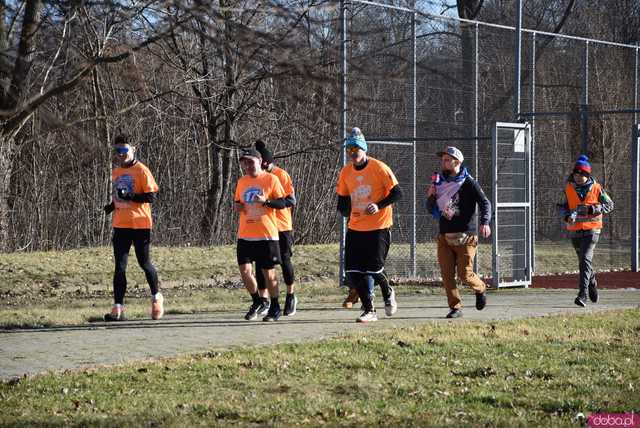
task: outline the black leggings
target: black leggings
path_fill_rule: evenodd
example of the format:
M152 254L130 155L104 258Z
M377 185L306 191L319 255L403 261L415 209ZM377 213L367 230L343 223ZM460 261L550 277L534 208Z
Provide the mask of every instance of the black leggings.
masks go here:
M374 288L374 284L378 284L380 286L384 301L390 298L391 294L391 288L384 271L378 273L368 274L357 272L348 272L347 274L351 286L357 290L365 311L369 311L373 310L373 303L371 299Z
M150 253L151 229L136 229L114 228L112 241L114 250L115 268L113 283L114 300L116 304L123 304L127 286L126 271L131 244L133 243L138 263L144 272L152 294L158 293L158 279L157 272L150 259Z
M294 268L290 256L285 254L281 254L281 265L283 278L286 285L292 285L295 279L294 274ZM258 287L259 290L267 289L267 285L263 274L262 269L258 263L256 263L256 270L255 275Z

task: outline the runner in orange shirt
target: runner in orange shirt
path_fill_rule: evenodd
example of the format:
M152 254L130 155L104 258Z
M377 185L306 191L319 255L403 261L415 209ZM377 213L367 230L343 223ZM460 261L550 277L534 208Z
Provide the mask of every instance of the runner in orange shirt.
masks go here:
M285 193L277 177L261 169L261 154L253 149L246 149L241 152L240 161L244 174L237 182L234 207L239 214L239 221L237 247L237 258L241 276L245 287L252 297L252 304L245 316L245 320L253 320L257 318L261 303L257 287L256 279L252 271L252 263L256 262L266 279L271 300L268 311L262 321L277 321L281 314L279 302L279 291L274 266L280 263L279 235L277 225L276 210L285 208Z
M255 146L262 157L262 169L275 175L279 180L285 193L285 208L276 210L277 223L279 234L279 242L282 273L284 281L287 286L287 292L283 314L286 316L291 316L295 314L297 310L297 297L295 296L294 275L294 268L291 260L293 245L293 232L292 209L296 205L295 193L292 180L288 173L283 169L275 165L273 155L267 148L262 140L257 140ZM266 289L266 283L263 275L257 274L257 280L258 288L261 292ZM259 272L258 265L255 270Z
M126 136L120 135L114 139L114 147L115 161L118 166L112 170L112 202L104 207L106 215L114 212L112 221L113 227L113 234L112 241L114 250L115 270L113 281L114 304L110 313L104 316L105 321L119 321L126 320L124 313L124 298L127 286L126 271L130 247L133 243L137 260L144 272L152 294L151 315L153 319L160 319L164 312L162 295L159 291L157 272L150 259L150 249L152 222L151 206L159 189L154 178L149 169L135 158L135 147L130 145Z
M356 322L368 322L377 321L377 317L370 293L369 285L372 281L380 285L385 305L386 316L392 316L398 309L394 291L384 273L384 265L391 241L390 228L392 224L392 204L401 199L401 190L394 174L388 166L379 160L367 156L367 143L359 128L354 128L346 141L345 148L352 162L341 170L336 189L338 196L338 211L349 220L345 243L345 271L352 287L356 287L363 306L363 313L357 318Z

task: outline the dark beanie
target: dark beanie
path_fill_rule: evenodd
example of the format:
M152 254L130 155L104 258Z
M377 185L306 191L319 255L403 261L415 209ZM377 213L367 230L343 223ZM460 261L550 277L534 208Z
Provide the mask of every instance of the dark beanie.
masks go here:
M581 155L576 162L574 166L574 171L583 173L587 175L591 175L592 169L592 167L587 156L585 155Z
M129 144L129 140L127 136L122 134L116 136L113 141L113 145L125 145Z
M265 143L261 140L256 140L255 145L256 148L261 155L262 157L263 163L269 164L274 163L274 159L272 153L266 148Z

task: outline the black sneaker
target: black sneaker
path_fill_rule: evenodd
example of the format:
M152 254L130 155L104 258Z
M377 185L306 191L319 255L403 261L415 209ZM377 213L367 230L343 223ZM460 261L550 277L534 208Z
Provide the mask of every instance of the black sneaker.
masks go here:
M106 322L110 322L127 321L127 319L122 308L119 308L114 305L112 308L111 312L104 315L104 321Z
M280 317L281 315L281 311L279 306L273 307L274 306L270 307L268 312L266 316L263 319L264 322L273 322L277 321Z
M593 303L597 303L599 299L598 289L597 286L597 282L594 277L592 282L589 284L588 291L589 298Z
M385 308L385 312L386 316L390 316L394 315L397 311L398 307L395 294L395 290L394 289L390 287L390 294L387 299L386 297L384 300Z
M285 316L290 316L295 315L297 308L297 297L293 294L288 294L286 298L284 311L283 314Z
M574 303L578 306L582 307L586 307L586 303L585 299L578 296L574 301Z
M265 316L268 312L270 307L270 303L267 299L267 301L262 301L259 306L257 311L257 315L260 316Z
M249 321L257 319L258 315L258 309L259 309L261 305L259 304L255 304L255 303L250 306L250 307L244 318L245 318L245 320Z
M124 314L120 314L120 316L116 316L111 313L108 313L104 315L104 321L107 322L115 322L126 321L128 320Z
M475 305L477 310L481 310L485 307L487 302L486 295L484 292L482 293L476 293L476 301Z
M463 314L461 310L459 309L451 309L449 313L446 316L446 318L459 318L463 316Z

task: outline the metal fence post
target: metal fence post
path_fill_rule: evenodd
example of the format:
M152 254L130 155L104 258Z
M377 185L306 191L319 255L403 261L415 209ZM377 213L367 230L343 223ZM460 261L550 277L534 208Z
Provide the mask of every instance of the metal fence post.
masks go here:
M341 57L341 108L339 140L342 148L343 141L346 137L347 109L347 12L346 14L348 0L340 0L341 43L340 55ZM346 226L346 219L341 216L340 246L339 275L339 285L343 286L345 281L344 256L345 248ZM346 153L341 147L342 165L347 165Z
M632 185L631 200L632 222L632 232L631 237L632 241L631 262L631 269L634 273L639 271L639 259L638 248L640 232L640 224L639 211L640 195L639 191L640 183L640 124L635 123L633 129L633 136L631 145L632 151L631 155L632 165Z
M530 181L531 191L531 212L533 228L531 238L531 256L532 276L536 269L535 264L535 242L537 226L536 204L535 181L535 130L536 120L534 115L530 120L531 122L530 132L531 140L530 144L531 168L531 177ZM536 81L536 33L532 33L531 62L531 111L535 113L536 109L535 87Z
M416 18L415 11L412 15L412 84L413 89L412 94L412 135L413 139L412 152L412 175L413 179L412 183L411 216L411 235L410 239L411 243L410 257L411 267L411 274L414 279L417 275L417 242L416 238L417 220L417 154L416 146L417 130L417 59ZM414 11L415 9L415 1L414 3Z
M522 37L522 17L523 13L522 4L522 0L517 0L516 5L516 12L515 45L515 56L514 60L515 64L514 87L514 104L513 109L515 121L519 121L520 117L521 86L521 59Z
M635 63L634 94L634 109L638 110L639 107L638 102L639 81L640 63L640 57L639 59L640 52L640 48L636 48L635 53ZM638 118L638 114L636 110L634 113L634 124L637 124L639 122Z
M586 40L585 45L583 63L583 75L582 102L580 106L581 139L581 153L587 154L589 146L589 131L588 127L589 121L588 111L589 107L589 87L588 89L589 82L589 42Z
M586 155L589 147L588 139L589 141L589 130L588 126L589 122L589 117L588 113L589 107L587 104L581 104L579 110L580 125L581 135L581 153Z
M634 123L631 148L632 148L632 185L631 200L632 222L632 237L631 269L634 273L640 271L639 248L638 249L640 234L640 223L639 212L640 196L639 192L640 182L640 152L640 125L638 122L638 113L634 111ZM635 52L634 93L634 109L638 111L638 93L639 87L638 83L639 67L639 55L640 49L636 48Z
M493 124L492 129L492 208L493 213L492 218L493 225L491 234L492 240L492 285L494 288L498 288L500 283L500 257L498 245L498 217L499 213L497 208L498 198L498 193L497 189L498 185L497 161L498 151L498 129L496 124Z
M479 78L478 80L479 72L479 26L476 22L475 27L474 56L474 125L474 169L473 173L478 177L479 163L478 157L479 149L478 145L479 131ZM480 256L480 246L478 246L474 260L473 268L475 273L479 273L478 259ZM476 236L479 236L479 215L476 209L475 219L476 229Z

